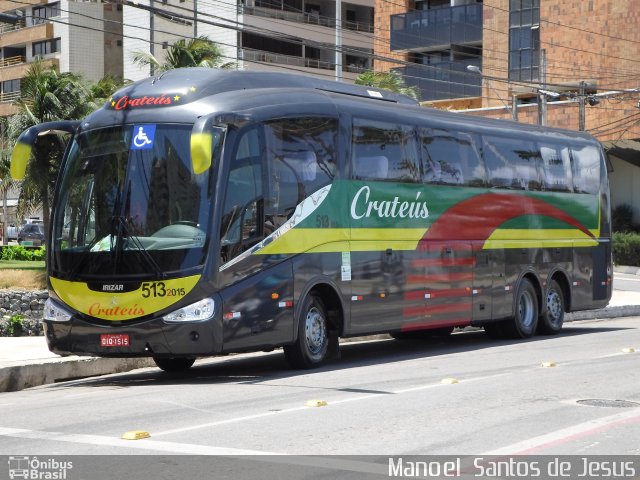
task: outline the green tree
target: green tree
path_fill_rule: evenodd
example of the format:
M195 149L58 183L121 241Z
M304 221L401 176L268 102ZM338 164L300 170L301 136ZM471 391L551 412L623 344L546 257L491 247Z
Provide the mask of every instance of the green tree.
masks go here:
M90 91L95 103L105 101L110 98L113 92L131 82L118 77L108 74L97 82L90 85Z
M391 91L397 93L403 94L417 100L419 100L420 95L419 90L416 86L406 86L403 78L399 72L391 70L386 72L365 71L356 78L355 84L374 87Z
M15 102L19 111L8 120L8 136L13 144L21 132L31 126L50 121L81 119L99 106L93 101L93 96L86 82L78 75L70 73L59 73L54 67L47 67L39 60L31 64L21 83L20 99ZM21 186L21 192L18 204L18 216L25 216L37 206L42 206L44 225L48 228L51 203L61 158L68 138L55 135L46 135L38 139L34 147L26 174Z
M135 64L142 66L150 66L156 74L157 73L178 68L193 67L220 68L234 68L235 64L232 62L225 63L223 54L221 48L206 36L199 36L199 37L187 40L182 39L169 46L165 53L163 61L158 60L157 58L149 53L140 51L134 53L132 59Z

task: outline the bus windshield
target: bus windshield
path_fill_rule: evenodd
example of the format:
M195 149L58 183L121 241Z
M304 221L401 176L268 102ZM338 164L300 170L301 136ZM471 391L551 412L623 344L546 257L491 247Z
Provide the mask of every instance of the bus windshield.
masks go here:
M67 277L80 277L88 275L130 275L159 278L173 272L189 270L204 264L209 240L209 225L212 201L212 176L209 169L199 175L193 172L189 150L191 125L146 124L121 126L88 131L77 136L70 147L61 175L57 209L53 217L52 272ZM214 130L212 137L215 165L223 134L221 130Z

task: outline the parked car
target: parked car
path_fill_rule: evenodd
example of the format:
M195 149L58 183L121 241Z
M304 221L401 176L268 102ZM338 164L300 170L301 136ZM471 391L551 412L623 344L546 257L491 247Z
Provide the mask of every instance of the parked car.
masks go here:
M44 228L43 224L37 223L32 223L23 225L18 233L17 241L21 245L26 245L39 246L44 245L45 239Z
M19 227L14 224L9 224L7 227L7 237L9 241L16 240L17 240L19 229Z

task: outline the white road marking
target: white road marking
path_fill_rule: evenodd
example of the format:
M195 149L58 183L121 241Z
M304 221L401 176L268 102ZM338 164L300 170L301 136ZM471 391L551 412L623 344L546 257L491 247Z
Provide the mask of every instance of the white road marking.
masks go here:
M41 431L0 427L0 436L16 438L44 440L49 441L75 443L90 445L118 447L175 454L199 455L236 456L260 456L260 461L288 465L296 465L326 469L364 473L388 476L388 464L348 460L337 457L333 458L306 456L292 456L280 453L212 446L173 442L157 441L150 439L145 439L132 441L113 437L94 435L72 434L66 434L59 432ZM247 461L251 459L243 459Z
M263 418L271 416L280 415L310 409L306 406L300 406L282 410L265 412L239 417L202 424L162 431L153 433L153 437L161 436L208 428L235 423ZM359 401L375 398L382 398L389 395L410 393L423 390L435 388L447 388L447 385L442 385L440 382L436 383L418 386L385 393L376 393L334 400L330 400L326 408L337 405ZM508 373L501 373L493 375L466 379L461 380L467 382L479 381L498 377L508 375Z
M147 439L133 441L112 437L96 435L72 434L67 434L59 432L41 431L0 427L0 436L74 443L116 447L164 452L199 455L278 455L277 453L269 452L192 444L158 441Z
M634 408L629 411L592 420L561 429L506 446L481 454L481 456L524 455L539 453L551 447L584 437L624 424L640 422L640 408Z

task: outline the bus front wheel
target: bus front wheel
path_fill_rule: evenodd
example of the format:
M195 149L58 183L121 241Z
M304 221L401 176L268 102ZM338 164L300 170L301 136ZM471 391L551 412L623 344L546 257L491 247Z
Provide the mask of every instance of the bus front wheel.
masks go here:
M181 357L153 357L155 364L162 370L169 373L178 372L182 372L187 370L195 363L195 358Z
M288 362L293 368L302 369L314 368L318 366L326 359L329 346L330 338L326 310L322 299L315 294L311 294L306 297L300 310L300 315L298 319L298 333L296 342L290 345L284 345L284 351L285 357Z

